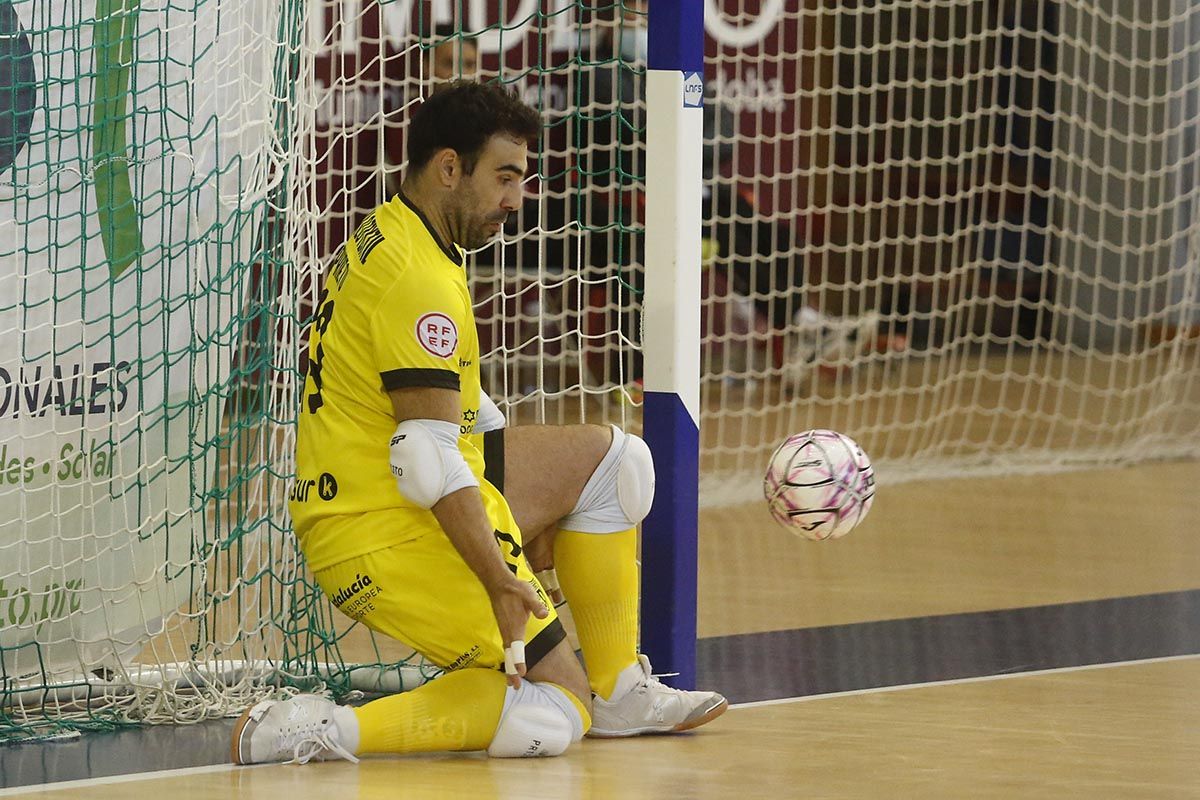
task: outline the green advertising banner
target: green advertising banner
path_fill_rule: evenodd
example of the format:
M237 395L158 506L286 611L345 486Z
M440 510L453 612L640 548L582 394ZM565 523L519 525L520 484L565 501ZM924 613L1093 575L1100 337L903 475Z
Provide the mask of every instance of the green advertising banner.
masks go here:
M188 597L211 476L218 470L218 449L211 446L221 430L247 270L258 260L269 168L265 160L274 131L270 82L277 48L258 42L277 38L277 4L268 1L153 3L142 0L0 0L0 668L6 682L59 672L87 673L134 653Z

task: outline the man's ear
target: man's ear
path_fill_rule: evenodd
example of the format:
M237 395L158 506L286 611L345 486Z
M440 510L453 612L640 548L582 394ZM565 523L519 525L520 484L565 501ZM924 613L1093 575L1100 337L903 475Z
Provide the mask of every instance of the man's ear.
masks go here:
M457 152L451 148L443 148L434 154L432 162L437 179L442 186L449 189L454 189L461 178L463 173L463 166L462 161Z

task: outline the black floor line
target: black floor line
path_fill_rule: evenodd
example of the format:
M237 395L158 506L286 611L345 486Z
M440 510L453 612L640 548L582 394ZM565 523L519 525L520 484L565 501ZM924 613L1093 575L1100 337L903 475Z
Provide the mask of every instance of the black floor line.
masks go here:
M698 642L698 672L701 686L722 691L733 702L746 702L1127 661L1200 653L1200 589L1075 603L708 638ZM87 734L76 740L0 746L0 788L226 763L232 719L185 726L153 726L110 733Z
M1200 590L1185 591L1064 604L706 638L698 643L698 680L702 686L723 692L731 702L750 702L912 684L1200 653Z

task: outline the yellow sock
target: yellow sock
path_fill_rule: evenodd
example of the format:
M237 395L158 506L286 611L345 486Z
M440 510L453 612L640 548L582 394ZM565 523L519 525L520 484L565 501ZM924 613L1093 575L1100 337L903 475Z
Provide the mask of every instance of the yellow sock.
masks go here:
M592 534L561 530L556 539L554 551L556 572L563 592L570 606L587 669L591 690L604 699L608 699L615 687L618 674L637 660L638 608L637 531L632 528L615 534Z
M359 753L407 753L484 750L488 747L499 723L505 698L506 678L500 671L478 668L469 668L446 674L414 690L376 700L354 709L359 725Z

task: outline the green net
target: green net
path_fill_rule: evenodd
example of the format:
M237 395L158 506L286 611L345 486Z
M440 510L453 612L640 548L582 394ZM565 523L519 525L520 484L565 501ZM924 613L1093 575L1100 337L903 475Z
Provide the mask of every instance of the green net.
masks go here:
M6 2L0 8L0 467L0 738L19 739L139 721L189 721L230 713L278 685L325 682L348 691L352 678L341 648L348 634L305 573L284 515L297 367L294 343L302 321L296 291L303 246L289 217L296 185L298 70L302 4L265 2L151 5L132 0ZM362 648L380 666L405 662L367 642ZM359 682L390 680L379 669Z

